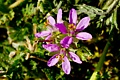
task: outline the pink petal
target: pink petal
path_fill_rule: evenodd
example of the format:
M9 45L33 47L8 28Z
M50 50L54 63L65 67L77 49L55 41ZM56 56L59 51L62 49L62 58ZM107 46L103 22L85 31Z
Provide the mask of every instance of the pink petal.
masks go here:
M70 63L67 57L66 56L63 58L62 67L63 71L67 74L70 74L71 68Z
M51 25L46 26L47 30L47 31L54 32L58 31L57 26L56 28L55 23L53 27L53 25L49 26Z
M70 45L73 41L73 38L69 36L67 36L63 38L60 42L61 46L67 49L67 47L68 49Z
M44 37L50 35L52 33L49 31L43 31L38 33L36 33L35 36L36 37L40 38L38 37Z
M89 17L85 17L81 19L76 28L77 31L81 31L85 29L89 24L90 18Z
M72 24L74 23L75 25L77 21L77 14L76 10L72 8L69 13L69 23Z
M48 61L47 64L49 67L53 66L59 61L59 57L58 54L53 55Z
M69 52L70 58L75 62L81 64L82 62L78 56L74 53L73 52Z
M43 45L43 49L44 48L50 52L54 52L59 50L60 49L58 45L56 44L45 44L47 45Z
M62 23L58 23L54 25L59 29L59 30L62 34L66 34L67 32L66 26Z
M50 16L46 19L48 20L50 25L55 26L55 19L51 16Z
M87 40L92 39L92 35L89 33L85 32L81 32L77 34L76 37L78 39L83 40Z
M50 40L50 39L52 36L52 34L48 35L45 39L46 40Z
M63 23L62 18L62 9L60 9L58 10L57 19L57 23Z

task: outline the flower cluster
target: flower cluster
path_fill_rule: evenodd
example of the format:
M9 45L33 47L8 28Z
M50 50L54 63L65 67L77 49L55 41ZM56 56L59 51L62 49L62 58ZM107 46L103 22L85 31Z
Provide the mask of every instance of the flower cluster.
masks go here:
M62 20L62 9L59 9L57 15L57 21L55 21L55 19L51 16L48 17L47 20L46 24L47 28L47 30L43 31L40 32L35 34L35 36L39 38L39 37L43 38L46 42L47 43L42 45L44 49L45 49L50 52L54 52L57 54L55 54L48 60L47 64L49 67L54 66L57 62L61 60L62 67L63 71L67 74L70 74L71 69L70 62L69 60L71 59L73 61L79 64L83 63L82 62L79 57L75 54L76 53L72 51L69 49L73 47L70 46L76 42L76 40L87 40L92 39L92 35L90 33L84 32L80 32L83 30L89 25L90 18L88 17L86 17L82 18L78 24L76 24L77 22L77 14L76 10L72 8L69 13L69 23L66 23L65 25L65 21Z

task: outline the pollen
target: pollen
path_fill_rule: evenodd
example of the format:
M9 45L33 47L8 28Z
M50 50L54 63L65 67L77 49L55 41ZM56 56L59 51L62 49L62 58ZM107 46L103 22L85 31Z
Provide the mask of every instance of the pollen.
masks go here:
M64 62L64 60L61 61Z
M59 56L56 56L57 59Z
M60 53L59 57L59 61L60 59L62 62L64 55L61 55Z
M69 30L75 30L76 26L73 24L69 24L68 27Z
M47 26L49 25L49 21L47 20L48 21L44 22L44 25Z

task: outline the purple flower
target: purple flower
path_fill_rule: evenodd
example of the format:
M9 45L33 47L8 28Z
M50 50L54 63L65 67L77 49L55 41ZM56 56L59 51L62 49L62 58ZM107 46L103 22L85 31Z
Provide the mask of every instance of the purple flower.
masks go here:
M62 67L63 71L67 74L70 74L71 68L71 66L66 54L67 54L64 50L60 49L58 50L58 46L57 46L54 44L49 45L51 44L47 45L49 44L45 45L47 47L44 47L45 49L51 52L56 51L57 49L59 53L54 55L48 60L47 64L49 67L53 66L60 60L62 60ZM78 56L74 53L73 52L69 52L68 54L73 61L79 64L83 63L82 62ZM51 47L57 48L53 50L52 50Z
M47 19L48 22L46 23L48 24L47 29L46 31L39 32L35 34L35 37L39 37L37 38L42 37L46 37L46 40L51 38L53 32L57 31L58 30L56 26L54 25L56 24L55 19L51 16L50 15ZM62 18L62 9L60 9L58 10L57 19L57 23L59 24L63 23Z
M90 18L89 17L85 17L81 19L79 23L78 23L76 27L77 17L77 13L75 9L71 9L69 15L69 20L68 31L65 26L61 26L60 28L59 26L57 27L61 29L58 30L61 30L59 31L63 33L68 32L71 36L64 37L61 41L61 43L62 47L67 48L69 48L65 46L69 46L73 41L73 39L72 39L74 35L77 39L82 40L87 40L92 39L92 35L90 33L84 32L79 32L85 29L85 27L86 29L89 24Z
M53 66L60 60L62 60L62 68L65 73L66 74L70 74L71 68L70 62L69 61L67 57L68 56L66 56L63 54L56 54L54 55L48 60L47 64L49 67Z
M90 33L87 33L87 32L79 32L80 31L84 30L85 28L87 28L87 26L89 25L90 18L89 17L85 17L81 19L80 22L77 24L77 26L76 26L76 22L77 22L77 13L75 9L71 9L69 14L69 22L71 26L70 28L73 28L74 32L79 32L76 36L76 38L81 40L89 40L89 39L92 39L92 35ZM76 26L76 28L74 26ZM76 29L74 30L74 28ZM84 35L82 35L83 33ZM72 26L73 26L73 27ZM79 38L78 38L79 37Z
M80 40L87 40L92 39L92 35L90 33L84 32L80 32L83 30L89 25L90 18L89 17L85 17L81 19L79 23L76 26L77 20L77 13L75 9L71 9L69 13L69 23L67 27L64 24L62 18L62 9L60 9L58 10L57 19L57 23L55 20L52 16L49 16L47 19L48 23L46 24L48 24L47 29L46 31L42 31L38 33L35 34L36 37L41 37L45 39L46 40L42 40L47 42L47 43L48 44L43 44L42 47L48 51L51 52L53 52L58 53L54 55L48 60L47 65L50 67L56 65L61 59L62 65L61 63L62 67L62 68L65 74L70 74L71 68L71 67L70 63L69 58L73 61L79 64L83 63L82 62L79 57L80 56L77 56L73 51L72 53L69 49L70 45L71 44L77 39L74 39L74 37ZM57 33L57 31L61 32L62 34ZM50 40L54 38L55 38L54 40ZM58 38L59 40L60 38L60 44L59 42ZM55 41L54 42L50 42L51 41ZM46 41L50 41L48 42ZM54 34L56 35L53 35ZM61 39L62 38L64 39Z

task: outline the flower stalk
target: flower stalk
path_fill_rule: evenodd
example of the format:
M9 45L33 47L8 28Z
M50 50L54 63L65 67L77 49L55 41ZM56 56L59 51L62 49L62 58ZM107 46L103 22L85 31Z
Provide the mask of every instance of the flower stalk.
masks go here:
M110 42L108 41L105 46L102 54L99 61L97 66L90 79L91 80L97 80L97 74L101 69L104 63L106 55L110 46Z

